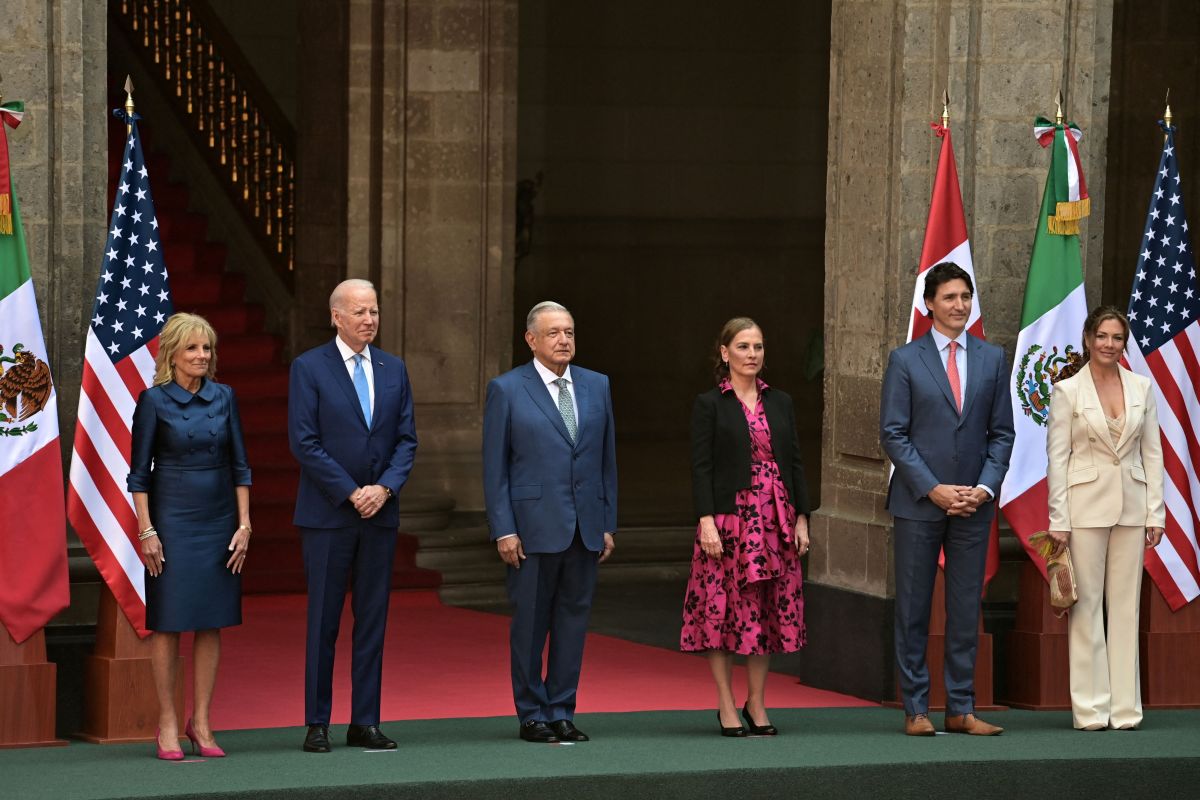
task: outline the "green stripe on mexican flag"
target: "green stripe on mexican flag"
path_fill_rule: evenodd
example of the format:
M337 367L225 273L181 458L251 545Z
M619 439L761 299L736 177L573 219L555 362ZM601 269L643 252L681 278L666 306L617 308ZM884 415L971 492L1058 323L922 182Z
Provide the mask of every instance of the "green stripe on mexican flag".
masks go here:
M1010 385L1016 436L1009 469L1000 494L1001 510L1033 560L1045 575L1045 562L1030 549L1027 541L1032 534L1048 529L1046 427L1052 381L1059 370L1080 353L1082 329L1087 313L1078 234L1054 234L1050 222L1060 203L1055 184L1059 151L1069 152L1066 147L1055 147L1047 179L1033 246ZM1056 138L1064 137L1064 126L1059 124L1053 133Z
M66 551L64 489L56 401L23 234L16 191L11 192L12 234L0 233L0 620L17 643L26 640L69 603Z

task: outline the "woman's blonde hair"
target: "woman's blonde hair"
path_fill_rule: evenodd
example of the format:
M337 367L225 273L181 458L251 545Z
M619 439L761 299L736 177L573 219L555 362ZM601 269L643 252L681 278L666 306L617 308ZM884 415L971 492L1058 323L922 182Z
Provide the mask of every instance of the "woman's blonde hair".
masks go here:
M198 332L207 336L211 351L206 377L211 380L215 379L217 360L217 334L208 321L198 315L180 312L173 315L168 319L159 335L159 350L155 360L155 368L154 385L162 385L174 380L174 358L177 352L193 334Z

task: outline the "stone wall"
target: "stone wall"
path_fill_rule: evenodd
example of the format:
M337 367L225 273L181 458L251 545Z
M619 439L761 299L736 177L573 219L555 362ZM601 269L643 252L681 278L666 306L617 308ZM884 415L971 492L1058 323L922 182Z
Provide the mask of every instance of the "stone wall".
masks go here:
M1036 115L1054 116L1054 93L1063 86L1066 115L1086 131L1081 152L1091 195L1104 198L1107 103L1112 7L1110 0L1044 3L935 0L891 4L837 0L833 20L826 244L826 386L824 503L809 574L822 583L884 597L892 594L890 520L884 508L888 472L878 441L878 399L887 353L904 340L939 144L928 124L940 115L942 90L949 89L951 121L978 284L978 297L989 339L1011 349L1017 334L1033 231L1049 161L1031 133ZM1089 295L1099 294L1104 204L1096 201L1081 240Z
M479 457L483 400L487 381L509 365L512 298L513 219L516 152L516 0L414 0L392 3L358 0L350 4L348 99L349 144L346 263L349 275L372 278L379 288L382 316L380 346L406 358L414 388L421 445L409 492L453 495L460 508L483 508Z
M105 4L86 0L7 0L0 43L0 92L6 100L24 100L27 114L19 129L8 131L13 181L20 202L32 273L57 390L64 457L70 452L81 377L84 342L105 241L108 212L106 195L109 106L106 87L107 25Z

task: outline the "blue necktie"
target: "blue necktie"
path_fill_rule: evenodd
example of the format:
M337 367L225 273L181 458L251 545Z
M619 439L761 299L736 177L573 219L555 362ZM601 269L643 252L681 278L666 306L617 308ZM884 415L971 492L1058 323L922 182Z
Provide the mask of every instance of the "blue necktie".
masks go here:
M360 353L354 355L355 364L353 374L353 382L367 426L371 426L372 415L368 382L362 363L364 356Z

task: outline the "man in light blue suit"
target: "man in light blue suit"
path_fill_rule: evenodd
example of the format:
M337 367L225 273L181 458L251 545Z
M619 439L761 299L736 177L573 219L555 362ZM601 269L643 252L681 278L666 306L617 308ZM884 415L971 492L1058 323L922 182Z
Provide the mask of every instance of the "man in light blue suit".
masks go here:
M491 537L507 567L507 589L513 612L510 633L512 683L521 739L534 742L587 741L588 737L573 724L584 644L598 567L613 552L617 510L617 479L614 420L607 376L571 365L575 352L574 320L566 308L556 303L543 301L528 312L525 338L534 360L491 380L487 389L483 431L484 492ZM550 639L545 675L542 659Z
M905 714L905 733L930 736L936 732L928 717L929 675L925 657L932 597L940 549L945 551L946 621L945 642L946 732L995 735L1003 730L979 719L974 712L974 673L979 617L991 522L995 513L995 499L1007 471L1015 434L1007 384L1009 372L1002 349L966 333L973 297L971 276L950 262L935 265L927 274L923 296L934 324L931 332L891 352L883 384L880 413L881 444L894 465L886 506L894 517L895 585L895 647Z
M350 279L337 285L330 298L331 321L338 333L332 341L301 354L291 364L288 403L289 446L301 469L293 522L300 530L308 593L305 684L306 752L330 753L328 730L331 712L334 653L348 581L352 587L353 635L351 718L346 743L371 749L394 749L397 745L379 730L383 649L399 516L398 495L411 473L416 447L412 391L404 361L371 345L378 331L379 309L375 290L367 280Z

